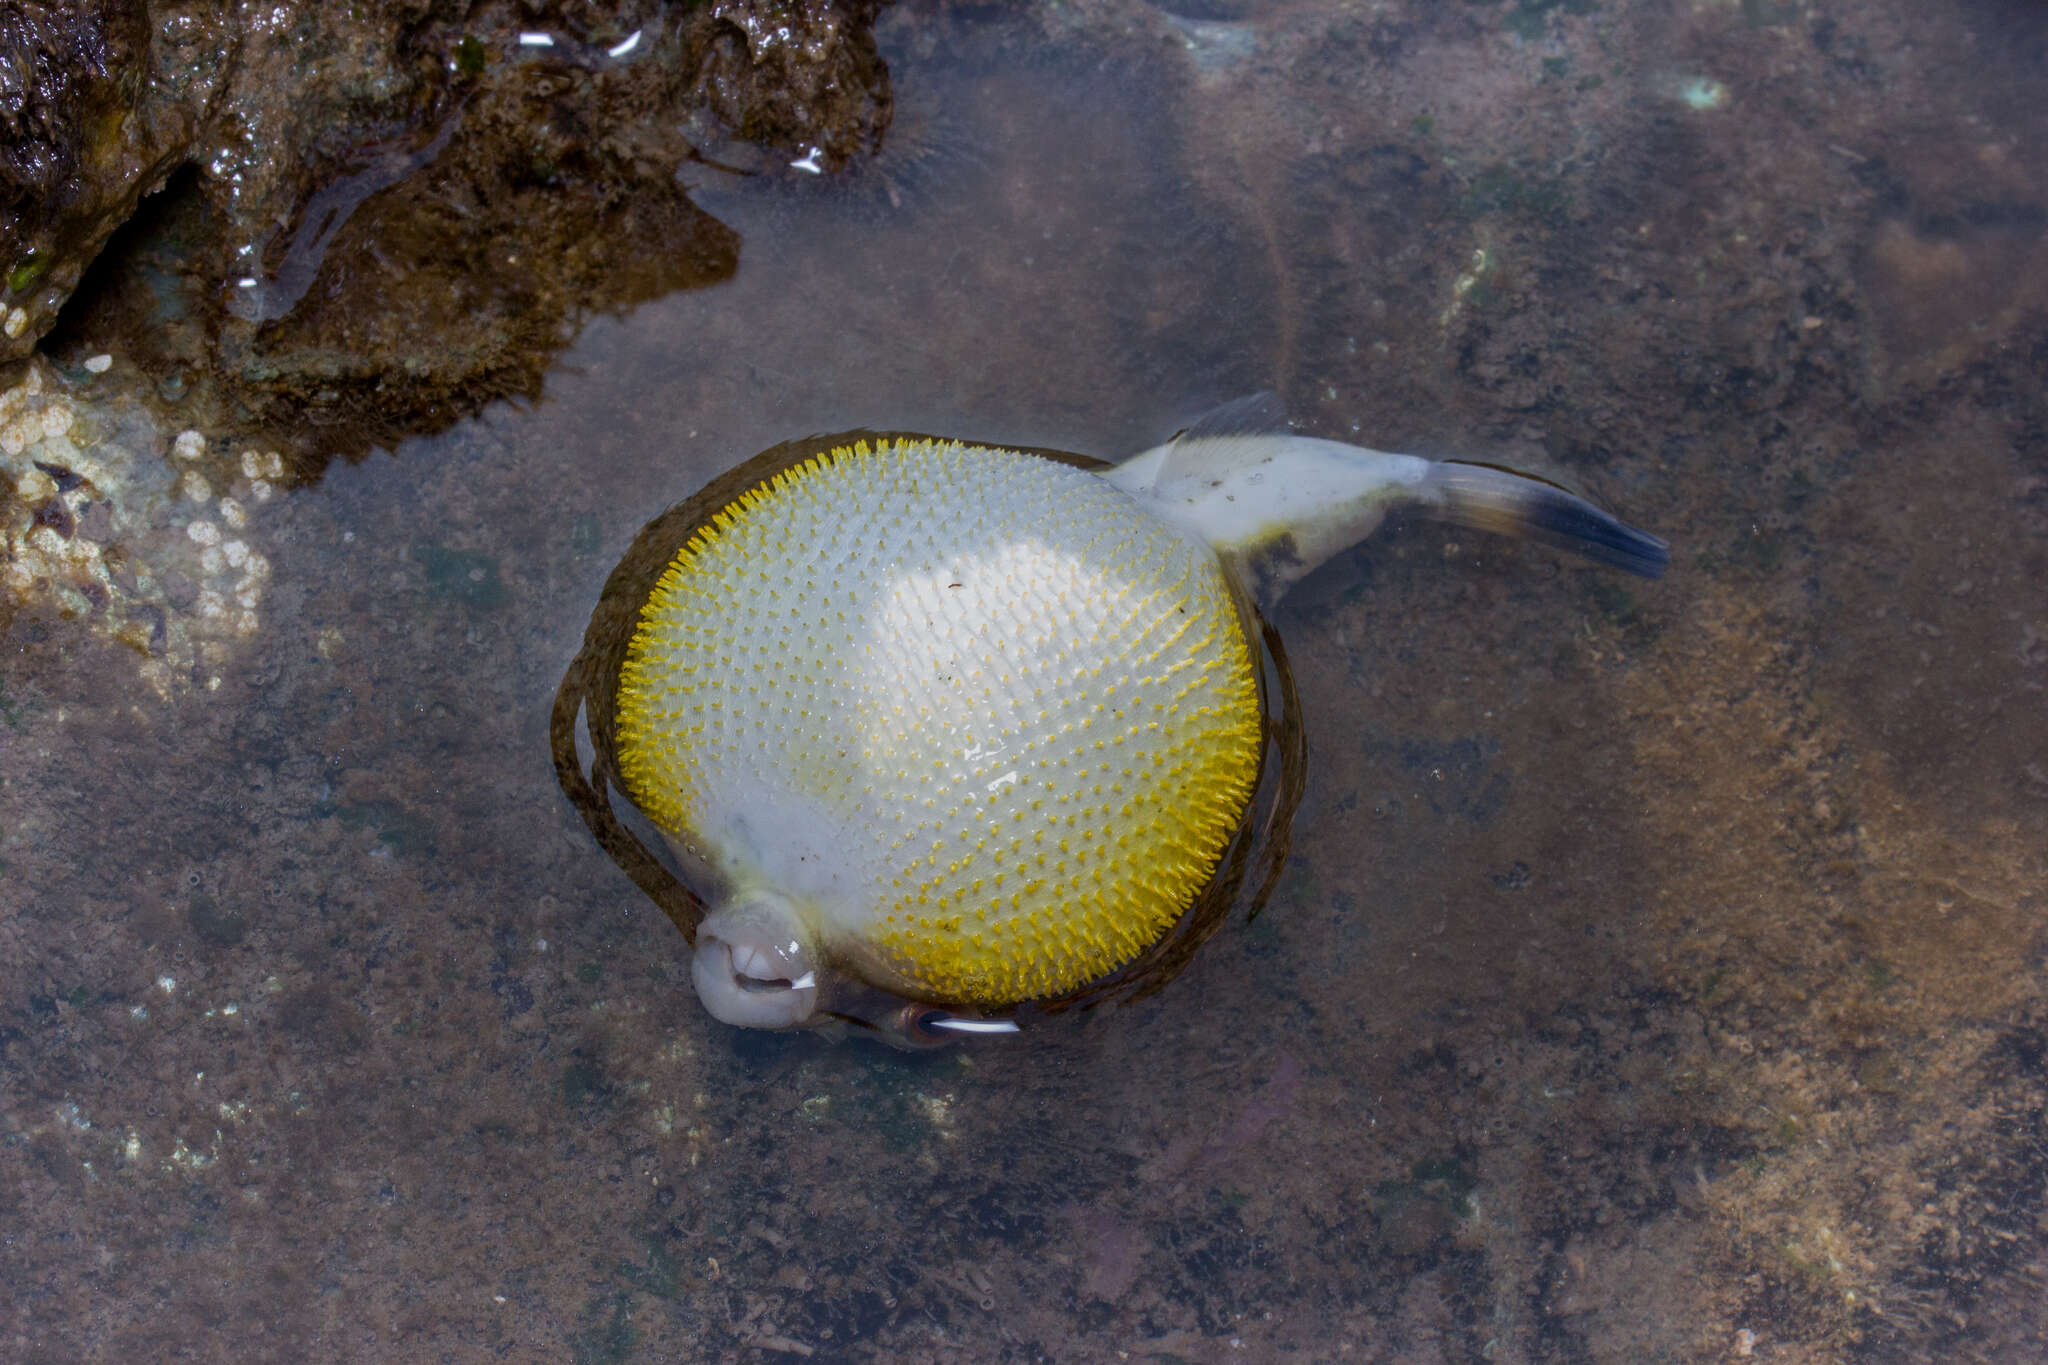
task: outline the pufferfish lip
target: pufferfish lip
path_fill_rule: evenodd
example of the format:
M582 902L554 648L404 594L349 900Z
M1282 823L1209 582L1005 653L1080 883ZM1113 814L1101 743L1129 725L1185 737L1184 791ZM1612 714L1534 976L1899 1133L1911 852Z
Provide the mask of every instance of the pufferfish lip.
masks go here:
M735 983L745 989L767 989L798 990L814 988L817 983L816 970L806 970L794 978L781 974L787 960L754 945L743 945L731 948L729 954L730 967ZM792 954L800 950L793 941L788 948Z
M759 893L722 908L699 925L691 978L707 1011L725 1022L748 1027L789 1027L811 1017L819 1006L819 976L806 943L782 934L779 901L770 893Z

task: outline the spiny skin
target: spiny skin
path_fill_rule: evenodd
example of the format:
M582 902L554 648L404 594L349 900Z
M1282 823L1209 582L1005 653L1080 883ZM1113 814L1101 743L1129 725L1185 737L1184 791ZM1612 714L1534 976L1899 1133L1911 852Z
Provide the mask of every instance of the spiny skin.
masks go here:
M842 956L877 960L929 998L995 1006L1065 993L1131 960L1173 925L1208 881L1248 802L1257 776L1263 723L1249 647L1216 556L1089 472L1026 454L952 443L892 441L843 447L793 468L735 500L676 554L645 605L620 677L617 736L621 773L637 805L731 886L768 885L791 899L823 943Z

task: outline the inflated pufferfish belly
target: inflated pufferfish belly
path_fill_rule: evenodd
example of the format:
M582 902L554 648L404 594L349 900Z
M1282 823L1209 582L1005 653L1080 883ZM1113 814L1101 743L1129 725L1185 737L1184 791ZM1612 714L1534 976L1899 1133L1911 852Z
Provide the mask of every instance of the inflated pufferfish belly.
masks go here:
M1066 993L1129 962L1171 928L1207 884L1259 781L1263 718L1243 616L1211 548L1093 473L1033 456L950 442L887 439L821 453L744 494L687 540L647 599L620 673L616 743L621 776L636 804L729 888L773 887L831 952L907 995L994 1007Z

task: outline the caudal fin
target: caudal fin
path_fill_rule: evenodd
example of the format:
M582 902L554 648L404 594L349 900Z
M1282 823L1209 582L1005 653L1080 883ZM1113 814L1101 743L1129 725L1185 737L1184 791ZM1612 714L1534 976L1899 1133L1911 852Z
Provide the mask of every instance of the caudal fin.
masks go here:
M1423 515L1450 523L1545 543L1647 578L1660 578L1669 560L1669 546L1663 539L1627 524L1580 497L1544 480L1495 466L1451 460L1437 461L1417 489Z

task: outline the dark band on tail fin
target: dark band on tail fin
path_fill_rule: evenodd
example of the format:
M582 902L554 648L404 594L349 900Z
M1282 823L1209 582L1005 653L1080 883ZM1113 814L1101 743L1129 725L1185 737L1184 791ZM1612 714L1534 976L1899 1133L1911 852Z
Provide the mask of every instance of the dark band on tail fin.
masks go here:
M1669 560L1669 546L1663 539L1623 522L1575 494L1544 480L1497 466L1447 460L1438 463L1423 484L1423 515L1451 523L1545 543L1647 578L1660 578Z

